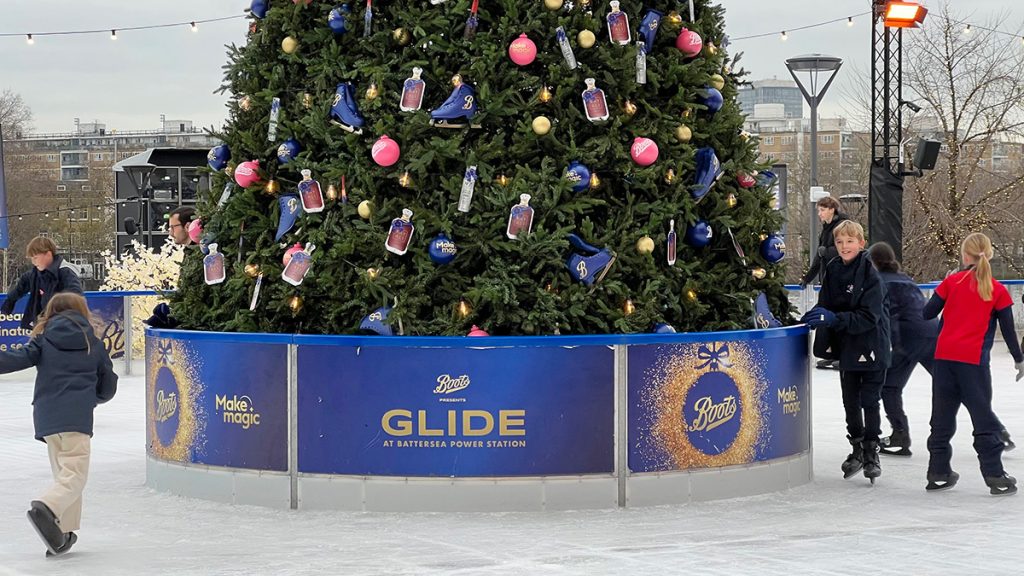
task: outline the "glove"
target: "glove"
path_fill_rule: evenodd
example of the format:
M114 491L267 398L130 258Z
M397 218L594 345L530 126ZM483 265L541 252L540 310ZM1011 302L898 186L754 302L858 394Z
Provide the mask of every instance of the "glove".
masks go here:
M1024 376L1024 362L1019 362L1014 364L1017 371L1015 381L1020 381Z
M10 315L14 309L15 302L10 299L6 299L0 307L0 312L6 315Z
M807 323L811 328L816 328L823 325L829 328L836 323L837 318L833 312L821 307L814 307L805 314L800 320L801 323Z

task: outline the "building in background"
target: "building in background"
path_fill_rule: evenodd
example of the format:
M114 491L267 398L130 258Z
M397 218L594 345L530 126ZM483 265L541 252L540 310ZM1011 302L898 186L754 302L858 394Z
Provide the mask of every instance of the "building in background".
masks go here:
M740 85L738 89L738 99L743 113L748 116L753 115L755 106L761 104L782 104L784 108L784 118L801 118L803 114L803 107L804 101L799 88L795 82L790 80L780 80L773 78L755 81L749 84Z
M123 131L109 129L101 121L83 123L76 119L74 131L63 133L18 134L14 139L6 141L8 184L8 211L10 215L11 245L8 261L8 278L13 277L27 265L22 254L27 241L37 234L53 237L68 261L79 266L84 284L89 288L98 287L105 275L101 253L116 245L115 198L113 164L153 148L189 148L206 150L220 142L196 127L188 120L169 120L161 114L159 127L153 130ZM187 183L174 181L178 201L199 186L199 175L186 175Z

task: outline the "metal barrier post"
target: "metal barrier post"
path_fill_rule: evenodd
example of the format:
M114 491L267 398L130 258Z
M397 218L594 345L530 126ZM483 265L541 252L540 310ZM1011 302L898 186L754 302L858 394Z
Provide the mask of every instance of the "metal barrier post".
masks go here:
M615 450L614 465L617 478L617 502L619 507L625 507L627 503L628 451L629 442L628 437L628 345L615 345L614 350L614 388L615 392L614 409L614 444Z
M298 509L298 403L297 364L297 344L292 343L288 345L287 362L288 397L288 467L290 479L290 509Z
M125 375L132 376L133 350L132 301L132 296L126 294L123 298L123 330L125 345L124 355L125 369Z

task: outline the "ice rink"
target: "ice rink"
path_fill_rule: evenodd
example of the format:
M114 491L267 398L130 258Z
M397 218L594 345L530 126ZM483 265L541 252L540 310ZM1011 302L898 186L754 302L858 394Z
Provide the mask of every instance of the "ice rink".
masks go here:
M118 397L97 410L92 464L79 542L68 556L45 560L44 547L24 517L28 504L50 481L45 445L33 439L30 401L34 371L0 377L0 574L135 575L184 574L493 574L614 575L657 574L821 574L1015 574L1024 560L1024 549L1017 540L1024 521L1024 496L990 497L977 469L967 413L961 409L958 434L954 441L954 467L963 477L952 491L931 494L924 492L931 379L919 367L907 388L906 399L914 443L912 458L882 457L883 474L874 488L861 476L844 481L838 467L848 452L837 372L813 370L814 483L784 493L682 506L595 511L492 514L405 514L292 512L219 504L156 493L145 487L144 385L141 375L121 379ZM995 410L1018 441L1024 442L1024 383L1013 383L1012 361L1000 341L993 352ZM1024 478L1024 447L1003 457L1008 472Z

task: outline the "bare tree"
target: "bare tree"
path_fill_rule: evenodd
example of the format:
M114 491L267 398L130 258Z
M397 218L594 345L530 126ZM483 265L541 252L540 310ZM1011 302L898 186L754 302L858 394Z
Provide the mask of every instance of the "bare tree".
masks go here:
M12 139L28 131L31 127L32 114L30 109L23 101L21 96L6 88L0 95L0 125L3 129L2 136L4 140Z
M1002 260L1019 274L1018 250L1021 240L1024 209L1020 191L1024 181L1024 171L1020 162L1012 166L1012 154L1000 161L1006 147L1023 148L1021 136L1024 125L1024 53L1020 49L1019 35L1014 37L979 29L965 34L965 26L947 4L923 29L906 34L905 87L924 107L915 130L935 137L943 143L940 164L925 176L912 180L907 189L910 202L905 207L905 254L909 269L918 276L935 278L958 262L961 242L971 232L982 231L992 235ZM1006 18L995 18L984 27L994 29L1005 25Z

